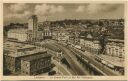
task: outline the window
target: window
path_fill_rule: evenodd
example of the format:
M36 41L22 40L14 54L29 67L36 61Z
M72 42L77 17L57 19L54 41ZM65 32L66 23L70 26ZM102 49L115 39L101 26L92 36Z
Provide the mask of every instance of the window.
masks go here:
M28 74L28 72L25 73Z

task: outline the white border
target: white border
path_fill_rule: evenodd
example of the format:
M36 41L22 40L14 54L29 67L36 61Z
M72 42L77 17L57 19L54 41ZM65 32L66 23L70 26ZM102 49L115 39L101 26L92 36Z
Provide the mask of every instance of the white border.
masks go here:
M127 1L125 0L106 0L108 1L104 0L79 0L81 1L77 0L2 0L4 1L0 1L0 28L1 26L0 33L0 52L1 58L0 65L2 66L0 66L2 69L0 69L0 74L1 78L0 79L3 80L127 80L128 71L127 73L127 70L125 76L3 76L2 74L3 70L2 64L3 64L2 60L3 60L2 56L3 58L3 3L124 3L125 5L125 22L126 20L125 25L125 56L126 54L125 63L125 64L128 69L127 64L128 64L127 61L127 53L128 47L126 46L128 46L127 42L128 38L127 34L128 28L127 29L128 24L128 20L127 13L128 15L127 11L128 12L127 8L128 10Z

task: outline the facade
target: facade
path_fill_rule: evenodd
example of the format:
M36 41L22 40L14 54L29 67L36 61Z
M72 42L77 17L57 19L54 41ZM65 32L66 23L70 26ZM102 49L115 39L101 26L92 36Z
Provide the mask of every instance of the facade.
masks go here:
M28 29L24 29L22 28L18 29L20 28L14 29L9 30L7 34L8 36L8 38L16 39L18 41L24 42L25 41L29 41L30 42L35 41L39 41L45 39L52 39L52 32L49 26L50 26L50 23L46 22L40 23L38 23L38 19L36 15L32 15L28 20ZM45 25L42 25L43 24Z
M42 41L44 39L43 35L43 31L38 31L37 35L37 39L38 41Z
M7 55L8 53L4 54L4 61L5 65L4 63L5 68L12 72L13 73L20 71L21 67L20 66L20 58L16 57L9 56ZM10 52L9 54L11 54L15 52Z
M69 36L68 32L64 31L59 31L57 35L57 40L61 42L65 42L65 44L68 40L69 42Z
M83 47L88 51L93 51L91 50L96 48L94 42L93 44L93 40L91 39L85 38L87 39L80 39L80 45L81 43Z
M53 31L52 35L52 39L55 40L57 40L57 37L58 31Z
M4 43L4 59L5 67L13 73L18 72L22 71L21 70L21 59L29 56L35 56L36 58L35 54L36 55L39 53L43 53L41 54L47 53L46 49L41 47L37 47L32 45L24 44L11 42L8 42Z
M108 55L117 57L122 58L124 58L125 57L124 52L125 54L124 49L124 42L119 40L114 41L113 39L113 41L111 40L112 41L108 43L106 47L106 51ZM117 41L119 42L116 42Z
M71 31L69 38L69 42L72 44L76 43L75 42L75 34L72 32Z
M49 71L51 68L51 55L47 54L48 53L44 53L38 52L40 53L35 53L37 54L33 55L27 57L21 58L21 74L28 75L34 75Z
M44 39L52 39L52 33L50 29L48 28L44 29L44 30L42 34Z
M109 39L109 42L107 44L105 50L106 48L106 54L112 56L122 58L124 58L125 54L124 56L124 42L121 40L115 39L117 40L113 39ZM97 54L98 54L98 50L101 48L99 44L99 41L95 40L91 41L93 40L85 39L80 39L80 44L84 46L87 51L96 53Z
M21 29L13 29L9 30L7 34L8 38L13 39L15 39L22 42L29 40L28 39L27 35L28 36L27 34L27 30L25 29L19 28Z
M30 33L32 33L32 37L33 41L36 41L37 39L38 27L38 19L36 15L33 15L29 18L28 23L28 30L29 30L33 31Z
M87 34L86 36L80 38L80 45L88 51L91 51L94 47L95 49L95 43L94 45L93 39L91 34Z
M124 20L122 19L113 19L107 20L109 19L105 20L107 19L100 19L99 22L102 22L103 26L106 27L123 27L124 25Z
M19 28L15 29L13 29L9 30L7 36L8 34L8 38L17 39L15 40L23 42L26 41L34 41L38 40L39 37L41 39L42 36L41 35L43 34L38 31L38 22L37 24L38 20L36 15L33 15L29 18L28 23L28 29Z
M52 39L52 32L50 28L50 22L47 22L47 21L43 23L44 29L43 27L43 32L42 35L43 33L43 38L46 39Z
M27 34L27 38L29 42L33 41L33 37L32 30L28 30Z

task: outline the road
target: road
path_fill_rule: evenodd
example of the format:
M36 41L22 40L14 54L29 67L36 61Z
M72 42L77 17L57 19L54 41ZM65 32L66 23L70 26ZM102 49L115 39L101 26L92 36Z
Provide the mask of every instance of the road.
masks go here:
M86 53L81 51L77 49L74 49L70 47L71 50L75 52L75 54L81 55L84 59L86 59L92 64L102 71L104 73L109 76L110 75L111 76L115 76L119 75L119 74L110 69L104 65L98 62L94 59L94 55L90 54L92 55L88 54L86 54Z
M63 51L64 55L64 56L67 60L70 65L72 70L74 71L75 75L89 75L89 73L81 66L77 60L77 58L76 58L71 50L59 44L55 43L54 44L54 45L61 49Z
M72 69L74 73L71 74L74 75L91 75L86 71L85 71L81 65L80 65L75 56L75 54L81 55L83 58L87 60L96 67L100 70L106 75L111 76L115 76L119 75L119 74L110 69L104 65L98 62L94 59L94 55L93 54L89 54L81 51L77 49L71 48L73 47L68 47L68 48L62 45L57 43L58 42L53 42L55 43L45 43L44 46L46 46L48 48L55 50L60 50L61 48L62 52L63 50L64 56L67 60L70 65L71 65L71 69Z
M56 50L54 51L58 50L62 50L62 51L64 54L64 56L70 65L73 72L72 71L72 75L89 75L89 74L82 66L77 60L77 59L74 55L72 51L69 50L71 49L68 49L65 47L55 42L53 43L48 42L44 44L44 46L52 50Z
M60 48L59 48L55 45L53 43L49 42L50 43L46 43L40 46L45 46L47 48L51 50L56 51L60 50ZM72 75L76 75L74 70L73 72L72 69L68 69L68 70Z
M53 62L57 67L62 74L63 72L63 75L66 75L71 76L72 74L61 64L55 60Z

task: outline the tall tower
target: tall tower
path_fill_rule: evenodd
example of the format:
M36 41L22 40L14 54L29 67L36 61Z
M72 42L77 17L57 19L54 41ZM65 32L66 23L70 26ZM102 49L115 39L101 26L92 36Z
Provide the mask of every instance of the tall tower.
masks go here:
M33 15L29 18L28 23L28 30L32 32L32 37L33 41L36 41L37 39L38 28L38 24L36 23L38 23L38 19L36 15Z

